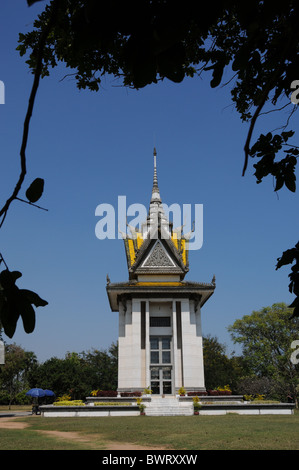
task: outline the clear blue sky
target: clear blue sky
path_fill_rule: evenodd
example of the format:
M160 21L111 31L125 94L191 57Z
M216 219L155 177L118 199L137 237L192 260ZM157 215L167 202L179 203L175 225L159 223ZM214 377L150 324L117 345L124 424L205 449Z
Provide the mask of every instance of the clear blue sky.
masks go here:
M113 77L105 77L100 92L78 91L72 78L60 81L67 71L59 66L50 77L41 81L31 124L27 153L28 174L20 197L24 196L26 188L37 177L45 178L45 192L39 203L50 210L45 212L17 202L12 205L0 234L1 251L10 269L22 271L23 276L18 282L19 287L32 289L49 302L47 307L38 309L35 333L26 335L20 321L15 336L10 340L35 353L41 362L54 356L63 358L67 351L85 351L95 348L108 348L118 335L118 316L110 310L105 288L107 272L113 282L126 281L128 277L124 246L121 240L99 241L95 235L95 209L101 202L116 205L118 195L126 195L128 204L136 203L149 204L153 174L153 146L157 147L158 175L161 197L165 203L204 204L204 241L202 249L190 252L190 271L185 279L209 283L216 274L216 291L202 310L203 333L217 337L230 351L234 349L226 328L238 318L276 302L290 303L293 298L288 292L288 267L275 272L276 259L285 249L293 247L298 240L298 195L282 189L277 197L273 190L273 181L269 177L260 185L256 184L251 160L245 177L241 176L243 164L243 148L249 125L241 122L230 101L230 86L211 90L208 76L175 84L168 81L136 91L123 88ZM19 153L23 122L33 78L23 58L15 51L19 32L30 30L36 14L44 8L44 1L28 9L25 0L18 0L1 5L0 79L5 83L5 104L0 106L1 206L13 189L19 174ZM284 111L260 119L256 133L271 130L286 123L287 115ZM298 117L294 117L291 128L298 127Z

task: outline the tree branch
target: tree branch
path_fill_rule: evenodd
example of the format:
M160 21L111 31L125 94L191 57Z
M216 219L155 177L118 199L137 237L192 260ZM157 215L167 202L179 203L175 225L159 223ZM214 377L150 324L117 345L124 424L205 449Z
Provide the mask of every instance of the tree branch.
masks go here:
M293 39L291 36L286 43L281 56L282 62L270 78L266 85L262 95L261 100L251 120L250 126L244 148L245 154L245 159L242 174L244 177L247 167L250 148L250 144L252 135L255 125L257 119L268 97L270 91L275 85L277 79L281 73L284 65L284 61L283 63L285 52L287 51L290 44Z
M12 201L16 199L24 180L27 171L26 166L26 148L28 139L30 122L32 115L35 100L37 92L42 71L43 54L46 42L47 39L52 27L58 10L59 0L54 0L52 6L52 13L48 23L45 28L41 33L37 49L37 62L34 75L34 79L28 103L26 115L24 120L22 141L20 151L20 161L21 171L17 182L13 192L0 211L0 217L2 216L0 227L1 228L5 219L8 210Z
M39 209L46 211L47 211L49 210L29 201L27 201L18 197L15 197L15 199L22 202L27 204L31 206L33 206Z
M272 87L274 80L272 79L273 80L269 80L268 84L264 90L260 103L256 109L256 110L251 120L250 126L244 148L245 154L245 159L242 174L242 176L244 176L247 168L250 148L250 144L252 135L255 125L257 119L268 97L268 95ZM275 79L278 74L279 73L275 73Z

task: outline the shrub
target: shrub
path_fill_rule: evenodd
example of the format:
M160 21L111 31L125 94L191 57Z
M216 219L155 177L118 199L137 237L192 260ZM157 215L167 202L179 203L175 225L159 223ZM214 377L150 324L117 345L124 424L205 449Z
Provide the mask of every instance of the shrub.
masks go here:
M32 398L28 396L26 396L26 391L21 391L23 392L18 393L15 398L14 403L18 405L26 405L31 403L32 402Z
M66 402L71 400L71 396L64 394L66 395L62 395L62 396L57 398L57 402L62 402L60 401Z
M256 394L252 395L244 395L244 399L247 401L264 401L265 397L265 395L259 394Z
M121 392L121 397L140 397L142 396L142 392L138 391L133 391L135 392Z
M7 391L3 390L1 390L0 393L0 405L8 405L10 402L10 395Z
M194 396L193 399L193 403L194 411L199 411L197 410L201 409L201 404L199 402L199 398L198 396Z
M196 391L192 392L189 392L188 391L187 396L193 397L198 396L207 396L208 394L208 392L204 391Z
M217 387L217 391L221 392L218 394L223 395L231 395L231 393L232 393L230 388L229 385L225 385L224 387Z
M214 396L231 395L232 393L232 392L228 390L222 389L218 389L214 390L208 390L208 395L210 396Z
M85 402L84 404L82 400L68 400L64 401L60 400L58 401L53 403L54 406L85 406Z
M95 401L94 406L130 406L133 405L129 402L123 402L125 403L119 402L96 402Z
M118 394L117 391L107 390L93 390L91 393L92 396L99 397L117 397Z

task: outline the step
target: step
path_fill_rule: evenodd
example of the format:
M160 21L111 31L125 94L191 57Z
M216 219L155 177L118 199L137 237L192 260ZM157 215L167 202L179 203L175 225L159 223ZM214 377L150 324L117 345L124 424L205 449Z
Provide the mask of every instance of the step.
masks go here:
M146 405L145 414L149 416L186 416L193 415L193 403L180 403L176 397L169 397L165 398L159 397L152 397L151 401Z

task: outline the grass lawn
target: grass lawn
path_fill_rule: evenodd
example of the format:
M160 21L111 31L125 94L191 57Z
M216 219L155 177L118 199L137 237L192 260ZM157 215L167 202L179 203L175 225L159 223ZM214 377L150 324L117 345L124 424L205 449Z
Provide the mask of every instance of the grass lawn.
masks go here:
M216 416L164 417L152 417L142 416L138 417L64 418L46 418L39 416L33 416L17 419L21 422L26 422L29 426L23 430L9 429L0 429L0 450L40 450L105 449L105 441L128 442L148 446L164 446L168 449L179 450L299 450L299 413L290 416L269 415L247 416L234 415ZM61 431L71 433L79 433L85 440L84 442L68 439L61 439L41 433L42 430L47 431Z

